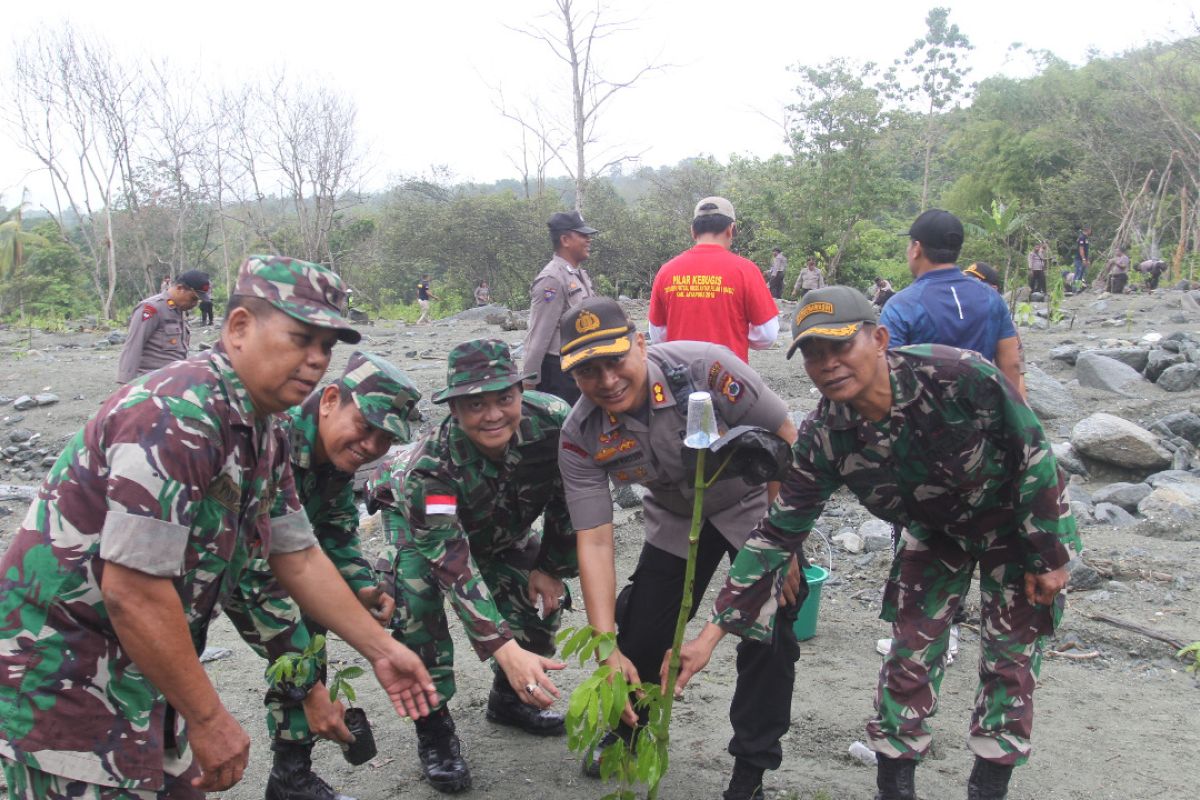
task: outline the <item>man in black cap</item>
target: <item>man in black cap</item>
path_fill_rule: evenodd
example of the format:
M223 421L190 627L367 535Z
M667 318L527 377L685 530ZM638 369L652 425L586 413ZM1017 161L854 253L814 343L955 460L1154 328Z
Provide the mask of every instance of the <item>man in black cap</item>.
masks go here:
M187 359L191 334L185 314L200 302L210 299L210 279L207 273L197 270L190 270L181 274L168 289L141 301L132 314L127 338L118 365L117 382L124 384L138 376L157 369L174 361Z
M535 378L525 382L525 387L553 394L572 404L581 396L578 387L561 371L559 355L559 321L563 314L595 294L589 274L581 265L589 257L591 239L598 231L585 223L579 212L562 212L551 215L548 225L554 256L533 281L530 292L531 300L529 327L524 343L524 372L538 374Z
M654 681L665 651L670 647L681 602L686 567L694 488L681 454L689 395L694 390L710 391L718 424L724 430L739 425L759 426L792 443L797 435L785 404L748 365L725 346L699 341L672 341L649 346L614 300L596 297L565 313L560 327L562 368L572 375L583 395L565 421L560 438L559 465L572 522L577 532L580 581L590 625L602 632L617 632L617 647L606 661L632 681ZM728 748L736 763L723 800L762 800L763 770L778 768L782 757L780 739L789 728L792 688L799 650L791 624L781 624L775 638L738 647L737 682L729 713L734 733ZM693 593L693 614L723 557L732 559L754 524L764 515L776 485L751 487L733 478L713 485L705 494ZM615 486L644 485L645 540L636 570L618 596L614 566L614 532L610 480ZM793 561L784 616L794 621L800 569ZM584 761L585 775L600 776L599 754L617 738L610 733ZM628 742L632 737L636 714L627 707L619 734Z
M1016 387L1021 384L1021 364L1016 331L1003 298L980 282L964 275L956 264L964 239L963 225L955 216L944 210L932 209L918 216L907 233L910 239L907 256L913 283L893 296L882 309L879 324L888 329L891 347L928 343L947 345L976 351L995 364Z

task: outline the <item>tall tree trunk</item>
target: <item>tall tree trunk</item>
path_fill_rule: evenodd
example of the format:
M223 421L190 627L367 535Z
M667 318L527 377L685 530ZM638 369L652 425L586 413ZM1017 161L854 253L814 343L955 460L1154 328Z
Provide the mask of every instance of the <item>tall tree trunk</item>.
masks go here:
M1172 280L1178 282L1181 278L1181 269L1183 257L1186 251L1189 228L1188 223L1188 208L1189 190L1185 187L1181 190L1180 238L1172 262Z

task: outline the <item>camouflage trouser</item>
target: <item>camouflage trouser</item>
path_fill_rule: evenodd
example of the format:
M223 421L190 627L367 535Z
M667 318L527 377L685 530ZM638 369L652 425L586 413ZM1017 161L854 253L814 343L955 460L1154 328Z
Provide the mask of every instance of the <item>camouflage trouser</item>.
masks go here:
M454 696L456 688L453 668L454 652L448 626L443 592L429 572L429 561L411 549L401 547L396 556L396 613L392 635L420 656L435 683L442 707ZM553 656L555 649L554 637L560 624L561 609L541 619L535 606L530 603L526 594L530 571L494 561L478 560L477 567L490 592L500 614L508 624L517 642L525 649L543 656ZM502 671L493 659L492 669L499 675Z
M936 711L952 617L972 579L977 561L944 537L921 542L905 531L888 581L881 618L894 622L892 645L880 671L875 707L877 716L866 727L872 748L887 757L920 759L930 748L931 736L927 721ZM1061 618L1064 599L1060 596L1051 607L1030 604L1024 595L1024 563L1016 542L1000 540L992 534L980 559L981 635L980 677L967 745L977 756L1002 764L1019 765L1029 758L1033 715L1032 695L1040 667L1042 636L1052 633Z
M158 791L132 789L93 784L45 772L16 761L0 756L0 763L7 786L8 800L203 800L205 794L191 785L191 780L200 775L199 765L193 761L177 775L166 774L164 788ZM164 761L164 770L180 771L173 768L184 767L177 757L171 753Z
M315 738L309 728L302 701L290 700L284 697L283 693L275 689L270 689L263 701L267 708L266 720L268 732L272 740L277 739L296 742L314 742ZM317 680L327 685L328 671L328 648L324 648L319 657L320 664ZM309 617L303 616L303 621L311 636L327 635L327 630Z

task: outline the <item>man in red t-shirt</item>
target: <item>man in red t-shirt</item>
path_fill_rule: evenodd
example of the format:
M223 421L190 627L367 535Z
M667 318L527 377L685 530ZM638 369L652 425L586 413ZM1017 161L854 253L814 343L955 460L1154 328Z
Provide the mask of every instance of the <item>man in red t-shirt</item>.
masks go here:
M651 342L684 340L705 341L724 345L748 362L748 348L769 349L776 340L778 333L778 309L759 270L753 262L729 251L736 231L736 219L733 205L723 197L707 197L696 205L692 225L692 234L695 245L662 266L654 280L649 315Z

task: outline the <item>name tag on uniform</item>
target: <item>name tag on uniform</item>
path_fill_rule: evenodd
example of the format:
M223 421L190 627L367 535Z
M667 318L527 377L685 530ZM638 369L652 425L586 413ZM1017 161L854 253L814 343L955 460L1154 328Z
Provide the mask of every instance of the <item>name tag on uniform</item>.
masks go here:
M223 473L209 486L208 497L214 500L227 510L235 514L240 511L240 490L230 475Z

